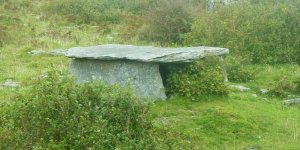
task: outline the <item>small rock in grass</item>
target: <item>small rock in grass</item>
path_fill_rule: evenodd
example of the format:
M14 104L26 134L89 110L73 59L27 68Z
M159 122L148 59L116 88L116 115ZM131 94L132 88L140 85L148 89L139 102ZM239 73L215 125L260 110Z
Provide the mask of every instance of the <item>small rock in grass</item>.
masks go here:
M48 52L43 50L33 50L29 52L28 53L28 54L33 55L39 55L43 54L50 55L58 56L61 55L65 55L66 54L66 50L62 49L56 49L58 50L53 50Z
M265 89L261 88L260 91L262 94L266 94L268 91L269 90Z
M300 98L298 98L294 99L285 100L282 102L286 105L299 104L300 104Z
M19 83L15 82L14 82L10 79L8 80L7 80L2 84L0 84L4 87L19 87L20 86Z
M230 85L230 87L232 87L242 92L250 91L251 89L247 87L240 85Z
M258 97L258 95L257 94L253 94L250 96L254 97Z
M34 55L45 54L46 52L42 50L33 50L29 52L26 52L31 55Z
M248 150L257 150L255 148L251 146L251 147L248 148Z
M60 55L64 56L66 54L66 50L62 49L56 49L58 50L53 50L49 52L47 52L47 54L59 56L57 55Z

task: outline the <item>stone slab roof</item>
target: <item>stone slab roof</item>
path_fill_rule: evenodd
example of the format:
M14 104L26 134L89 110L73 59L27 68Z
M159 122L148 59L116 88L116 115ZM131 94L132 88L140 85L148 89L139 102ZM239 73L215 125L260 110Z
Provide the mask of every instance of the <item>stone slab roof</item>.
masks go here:
M131 60L145 62L158 62L162 63L175 62L191 62L196 59L203 58L207 56L218 55L225 55L229 53L229 50L225 48L211 47L194 47L172 48L164 48L149 46L136 46L130 45L110 44L102 45L86 47L76 47L68 49L65 55L71 58L93 59L104 60Z

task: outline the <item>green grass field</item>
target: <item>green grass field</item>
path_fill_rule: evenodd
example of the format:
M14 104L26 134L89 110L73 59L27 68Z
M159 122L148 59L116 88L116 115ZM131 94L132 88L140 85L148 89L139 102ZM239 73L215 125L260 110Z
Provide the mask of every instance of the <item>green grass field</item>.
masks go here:
M268 89L269 83L274 82L282 77L295 78L300 74L300 67L295 65L278 65L274 66L260 65L253 65L252 68L257 70L256 80L246 83L234 83L250 87L254 90L247 92L242 92L235 90L231 90L229 96L225 97L204 97L197 101L193 101L188 98L182 97L171 98L165 101L154 102L151 106L151 113L153 117L153 121L157 123L157 125L168 126L190 138L193 143L203 149L244 149L251 146L263 149L298 149L300 146L300 111L299 106L285 106L281 103L283 99L258 93L256 89L259 87ZM61 56L51 56L47 55L33 56L27 54L28 49L22 49L14 50L6 47L1 49L1 68L0 81L1 83L8 79L19 82L22 86L19 88L12 88L0 87L0 98L1 102L7 102L14 101L17 92L26 92L26 89L30 87L30 83L34 82L34 78L45 72L53 65L58 69L67 72L68 68L68 59ZM257 97L252 96L257 93Z
M255 71L256 80L245 83L227 83L234 84L244 85L253 89L247 92L242 92L231 89L229 95L225 97L210 96L201 98L196 102L185 97L174 97L164 101L158 101L152 104L150 111L154 124L158 126L165 126L174 130L188 137L194 145L200 149L233 150L246 149L253 146L255 149L294 150L300 149L300 106L285 106L282 102L285 98L259 93L259 88L269 89L275 82L285 78L288 80L298 79L300 76L300 66L293 64L287 64L283 65L250 65L248 67ZM68 72L68 58L61 56L40 55L34 56L27 54L28 51L35 49L41 49L46 50L70 48L76 46L99 45L97 44L113 43L144 44L137 41L125 42L119 39L117 34L111 34L119 31L121 27L115 26L110 27L112 31L106 34L106 27L87 25L69 26L62 22L55 24L48 20L44 20L38 17L38 8L30 12L22 9L16 12L11 12L3 11L3 16L7 16L13 20L9 19L0 22L4 24L12 24L16 23L15 26L10 26L5 32L9 33L7 44L0 48L0 84L9 79L20 83L20 88L0 87L0 103L8 103L15 100L17 92L26 92L38 76L46 72L51 66L64 72ZM292 95L289 97L295 97L298 95ZM28 15L21 15L24 13Z

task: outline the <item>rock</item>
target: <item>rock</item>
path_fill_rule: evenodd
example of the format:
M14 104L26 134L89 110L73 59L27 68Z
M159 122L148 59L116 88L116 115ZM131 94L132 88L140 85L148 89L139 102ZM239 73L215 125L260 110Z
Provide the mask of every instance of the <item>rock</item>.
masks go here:
M229 53L229 50L225 48L207 47L197 47L175 48L161 48L149 46L137 46L127 45L111 44L106 45L102 45L87 47L77 47L68 49L66 56L72 58L96 59L99 60L130 60L144 62L155 62L159 63L180 62L191 62L197 59L203 58L207 56L218 55L225 55Z
M20 86L18 82L14 82L10 79L8 80L7 80L2 84L1 85L1 86L8 87L19 87Z
M294 99L285 100L282 102L286 105L299 104L300 104L300 98L298 98Z
M127 86L129 82L132 86L133 90L136 95L154 100L159 99L166 99L166 94L165 96L164 88L160 74L159 69L159 65L154 63L148 63L140 62L138 63L134 62L112 61L105 61L82 59L73 59L70 64L70 74L75 75L75 79L80 83L96 80L100 80L108 84L112 84L117 83L123 86Z
M55 55L56 56L61 55L65 55L66 54L66 50L61 49L57 49L57 50L48 51L38 50L33 50L29 52L28 53L28 54L33 55L44 55L42 54L47 55Z
M89 81L100 80L107 84L119 84L122 86L126 86L128 82L132 84L133 91L137 96L144 97L153 100L162 99L166 99L166 96L160 72L160 66L165 65L170 65L176 63L187 63L207 56L216 55L223 55L228 54L228 49L224 48L204 47L171 48L160 48L149 46L138 46L126 45L110 44L108 45L103 45L87 47L77 47L68 49L66 56L72 58L70 65L70 74L74 75L77 82L81 83ZM222 74L226 75L226 71Z
M252 90L250 88L240 85L230 85L230 87L234 88L242 92L246 92Z
M260 91L262 94L266 94L268 91L269 90L265 89L261 88Z
M29 52L26 52L31 55L45 54L45 51L41 50L33 50Z
M250 96L254 97L258 97L258 95L257 94L253 94Z
M64 56L66 54L67 50L61 49L56 49L58 50L53 50L49 52L47 52L47 54L52 55L63 55Z
M251 146L247 149L250 150L257 150L253 147Z

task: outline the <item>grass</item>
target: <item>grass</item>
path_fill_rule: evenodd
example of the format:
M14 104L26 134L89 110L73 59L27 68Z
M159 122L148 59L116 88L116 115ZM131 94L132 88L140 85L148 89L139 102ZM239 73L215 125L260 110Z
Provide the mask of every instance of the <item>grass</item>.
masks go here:
M257 149L272 149L295 150L300 148L300 111L299 106L284 106L280 98L261 94L257 94L259 97L253 97L259 87L268 89L273 83L284 77L293 80L299 78L300 74L300 67L297 65L277 65L273 66L263 65L251 65L250 67L257 72L255 81L245 83L238 83L252 88L254 90L247 92L231 91L228 97L203 97L203 100L195 101L190 100L184 97L178 97L163 101L155 102L151 107L151 112L155 125L164 126L168 126L190 138L193 143L202 149L225 149L232 150L253 147ZM123 43L114 32L120 30L120 26L115 29L113 25L109 27L85 25L71 25L67 24L63 21L57 23L47 20L39 19L39 7L31 11L21 9L17 11L4 11L6 16L9 16L17 21L16 25L9 27L6 32L9 34L9 41L4 46L0 47L0 84L8 79L21 83L21 88L10 88L0 87L0 102L7 102L15 100L16 93L21 92L26 92L35 78L47 71L51 65L60 70L67 72L68 68L68 59L61 56L52 56L44 55L32 56L27 54L28 51L35 49L51 50L52 49L80 46L94 45L106 43ZM0 20L6 24L10 24L12 20ZM138 40L129 43L139 44ZM25 13L29 15L21 15Z
M300 135L300 111L299 107L286 107L277 99L273 99L266 100L261 97L254 98L251 93L231 93L228 97L214 98L208 100L197 102L191 101L185 98L178 98L156 103L152 106L153 117L159 120L163 118L164 122L181 132L192 138L202 149L245 149L251 147L262 149L296 149L300 147L299 141Z

